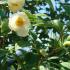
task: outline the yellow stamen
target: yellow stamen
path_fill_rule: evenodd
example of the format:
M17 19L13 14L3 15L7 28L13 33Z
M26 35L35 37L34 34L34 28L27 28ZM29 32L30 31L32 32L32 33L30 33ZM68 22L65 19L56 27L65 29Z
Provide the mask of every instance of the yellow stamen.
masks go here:
M14 3L12 3L12 6L18 6L18 4Z
M25 24L25 20L21 17L18 17L16 21L16 25L20 27L21 26Z

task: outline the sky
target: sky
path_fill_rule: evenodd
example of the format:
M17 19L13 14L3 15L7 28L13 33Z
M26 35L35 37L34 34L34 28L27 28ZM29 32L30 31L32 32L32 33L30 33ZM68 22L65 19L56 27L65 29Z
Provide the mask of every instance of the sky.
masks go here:
M49 4L47 3L45 6L44 4L37 6L37 8L38 12L35 13L41 13L41 14L45 13L50 14L50 12L46 11L46 8L50 8ZM60 4L60 2L65 3L65 1L63 0L57 1L59 0L54 1L56 0L51 0L55 11L57 10L57 8L61 7L60 6L59 2ZM59 12L64 12L65 11L62 7L62 10ZM57 12L57 14L59 14L58 10ZM69 0L69 2L70 2L70 1Z

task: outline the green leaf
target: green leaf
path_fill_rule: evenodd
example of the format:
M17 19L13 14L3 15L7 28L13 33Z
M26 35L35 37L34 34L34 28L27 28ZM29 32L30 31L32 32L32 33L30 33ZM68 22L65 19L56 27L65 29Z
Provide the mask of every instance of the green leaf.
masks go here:
M36 40L37 38L37 34L35 32L31 31L30 32L30 33L33 39Z
M63 22L59 21L61 20L56 19L55 20L51 20L52 24L52 26L55 32L57 32L61 33L61 32L63 29Z
M53 4L52 4L51 0L46 0L47 4L48 2L52 10L54 10Z
M0 49L0 54L1 52L0 57L0 58L4 57L6 55L7 51L8 50L3 49Z
M33 24L37 22L37 16L36 16L32 14L27 10L23 9L23 12L25 12L29 18L31 23Z
M67 31L70 31L70 22L69 20L66 26L67 26Z
M45 70L46 68L42 65L40 65L39 68L39 70Z
M49 58L48 59L48 60L52 60L59 59L59 57L58 56L54 56Z
M14 66L12 64L11 69L11 70L15 70Z
M70 4L64 4L63 6L68 16L70 15Z
M7 35L10 31L10 30L8 26L8 20L6 19L2 21L1 25L2 27L1 28L1 32L3 35Z
M70 62L63 62L59 64L63 65L61 66L68 68L66 69L70 69Z

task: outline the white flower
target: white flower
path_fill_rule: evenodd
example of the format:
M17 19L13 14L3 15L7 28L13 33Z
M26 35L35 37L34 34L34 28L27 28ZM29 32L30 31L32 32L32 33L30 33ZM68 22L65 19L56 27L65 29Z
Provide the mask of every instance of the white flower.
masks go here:
M21 9L25 2L25 0L8 0L8 4L9 8L12 12L16 12Z
M29 30L31 25L27 15L23 12L19 12L14 14L9 18L9 27L11 30L16 32L18 36L20 36L24 37L28 35L29 35Z

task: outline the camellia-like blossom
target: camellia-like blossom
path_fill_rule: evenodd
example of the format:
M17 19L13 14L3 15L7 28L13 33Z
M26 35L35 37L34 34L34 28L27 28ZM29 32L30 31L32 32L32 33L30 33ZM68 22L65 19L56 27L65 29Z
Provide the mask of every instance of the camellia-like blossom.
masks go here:
M31 25L28 17L24 12L20 12L13 14L9 19L9 27L11 30L16 32L18 36L20 36L24 37L28 35L29 35L29 30Z
M9 8L12 12L16 12L21 9L25 2L25 0L8 0L8 4Z

